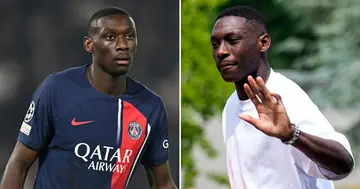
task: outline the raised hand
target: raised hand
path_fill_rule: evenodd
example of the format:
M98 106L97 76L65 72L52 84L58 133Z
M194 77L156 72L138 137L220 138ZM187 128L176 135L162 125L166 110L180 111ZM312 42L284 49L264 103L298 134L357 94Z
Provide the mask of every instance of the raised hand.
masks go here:
M293 127L291 127L290 121L283 104L280 95L271 92L266 88L265 83L261 77L257 77L255 82L252 76L248 76L248 81L250 85L244 83L244 89L247 95L252 102L255 106L259 116L259 120L248 115L240 114L239 117L244 120L251 124L261 131L266 135L278 138L283 141L285 141L291 138L294 131Z

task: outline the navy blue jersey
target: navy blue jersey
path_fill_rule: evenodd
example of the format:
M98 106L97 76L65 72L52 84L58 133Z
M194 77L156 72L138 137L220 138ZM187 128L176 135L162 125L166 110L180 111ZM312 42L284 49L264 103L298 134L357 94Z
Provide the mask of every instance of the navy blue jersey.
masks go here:
M86 66L80 66L49 75L35 91L29 108L27 112L19 133L18 140L26 146L39 152L39 166L34 189L122 189L126 187L134 171L136 165L142 164L146 167L158 166L168 161L168 139L167 114L163 102L159 96L133 79L127 76L127 88L125 93L117 97L112 97L99 92L90 85L86 75Z

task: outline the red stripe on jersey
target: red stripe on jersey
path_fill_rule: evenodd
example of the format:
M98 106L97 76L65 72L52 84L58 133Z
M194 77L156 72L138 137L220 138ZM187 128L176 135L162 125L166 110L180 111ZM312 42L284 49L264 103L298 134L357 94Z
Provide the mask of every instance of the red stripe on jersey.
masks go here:
M124 189L133 172L133 167L136 165L139 154L140 155L143 145L147 138L147 119L136 107L129 103L125 101L123 101L122 121L121 125L122 133L120 151L120 161L121 162L117 161L117 166L126 166L122 172L114 171L112 176L111 185L111 189ZM132 150L131 154L128 150Z

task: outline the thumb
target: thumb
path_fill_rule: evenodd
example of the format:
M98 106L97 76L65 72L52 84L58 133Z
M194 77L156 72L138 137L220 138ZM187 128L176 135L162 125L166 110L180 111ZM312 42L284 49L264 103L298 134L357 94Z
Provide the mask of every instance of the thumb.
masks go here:
M238 117L251 124L252 125L256 126L257 124L257 122L258 120L248 115L244 114L239 114Z

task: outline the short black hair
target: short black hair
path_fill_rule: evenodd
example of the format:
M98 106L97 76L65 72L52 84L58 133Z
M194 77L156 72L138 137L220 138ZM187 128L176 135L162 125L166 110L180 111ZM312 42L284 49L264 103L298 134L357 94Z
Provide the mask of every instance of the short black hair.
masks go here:
M123 9L116 7L108 7L100 9L93 14L90 19L88 25L88 35L92 35L94 31L93 30L92 23L95 22L100 19L107 16L116 15L122 15L126 16L131 17L131 16L128 12Z
M262 25L266 32L267 28L265 22L261 14L256 10L252 8L245 6L235 6L226 9L218 15L215 21L216 21L221 18L228 16L236 16L245 18L247 23L249 24L256 23Z

